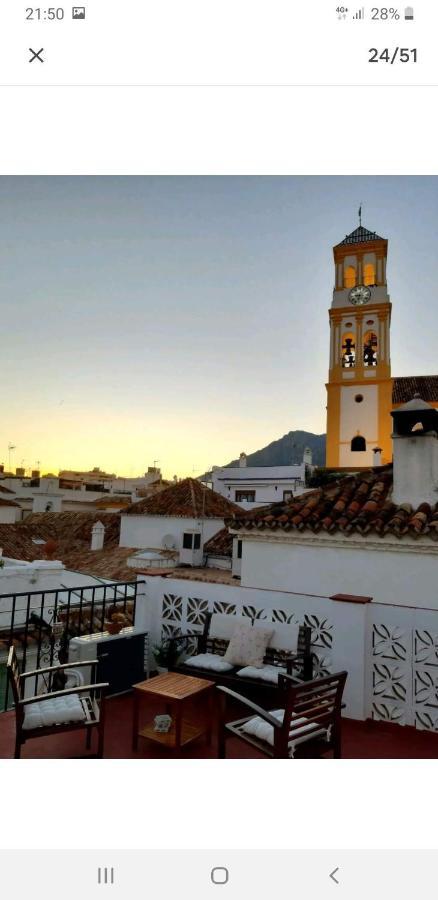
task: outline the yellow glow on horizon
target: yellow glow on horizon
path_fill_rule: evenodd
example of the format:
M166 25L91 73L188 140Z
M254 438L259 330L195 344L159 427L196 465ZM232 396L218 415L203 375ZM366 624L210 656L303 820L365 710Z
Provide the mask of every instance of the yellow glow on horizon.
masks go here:
M19 413L9 419L3 431L17 447L11 454L11 471L23 464L27 473L36 467L39 459L41 472L57 474L62 469L88 471L95 468L124 477L133 477L143 475L149 466L157 465L165 478L199 476L213 465L224 465L244 451L249 454L280 438L288 431L297 428L320 433L325 430L323 423L284 423L282 416L269 423L269 432L263 421L247 420L237 416L231 417L226 411L213 413L209 421L197 413L187 414L178 420L176 414L163 414L148 422L147 410L133 420L132 413L103 412L99 417L91 410L83 410L73 415L61 410L50 428L43 426L40 411L31 412L24 418ZM8 468L7 438L0 453L0 461Z

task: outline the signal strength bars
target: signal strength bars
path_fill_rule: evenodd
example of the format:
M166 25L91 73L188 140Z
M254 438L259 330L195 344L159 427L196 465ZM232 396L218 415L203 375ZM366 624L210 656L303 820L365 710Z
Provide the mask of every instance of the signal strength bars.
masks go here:
M363 7L359 9L358 9L354 15L351 17L355 20L360 20L365 18L365 8Z

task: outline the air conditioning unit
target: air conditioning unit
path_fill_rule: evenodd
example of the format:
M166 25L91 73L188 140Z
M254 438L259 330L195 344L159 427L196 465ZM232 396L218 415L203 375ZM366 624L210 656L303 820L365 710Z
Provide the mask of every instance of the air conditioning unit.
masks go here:
M74 669L75 662L85 662L89 660L98 660L97 674L97 682L109 682L108 694L112 695L126 692L131 690L133 684L140 682L149 677L148 646L148 634L144 632L138 633L133 626L123 629L119 634L111 635L106 632L71 638L69 646L69 665ZM90 683L91 675L91 668L83 667L82 672L85 684Z
M198 530L188 530L183 533L182 548L180 551L180 562L182 565L195 566L202 566L203 562L203 549L201 537L201 532Z

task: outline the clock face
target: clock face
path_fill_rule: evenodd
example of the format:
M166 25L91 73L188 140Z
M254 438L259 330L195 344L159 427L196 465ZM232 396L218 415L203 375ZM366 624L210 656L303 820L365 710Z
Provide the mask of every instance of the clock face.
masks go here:
M350 290L349 297L350 302L354 305L362 305L366 304L369 300L371 296L371 291L369 287L363 285L359 285L354 287Z

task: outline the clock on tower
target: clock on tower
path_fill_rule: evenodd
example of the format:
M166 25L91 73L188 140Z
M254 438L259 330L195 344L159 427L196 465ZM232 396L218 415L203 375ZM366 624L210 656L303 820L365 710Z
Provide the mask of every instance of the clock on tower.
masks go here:
M335 269L335 284L329 317L330 321L330 357L327 390L327 435L326 466L331 467L368 467L373 465L373 449L380 447L382 464L392 460L390 431L391 427L392 389L390 362L390 332L391 304L387 288L386 269L388 241L361 225L333 248Z

